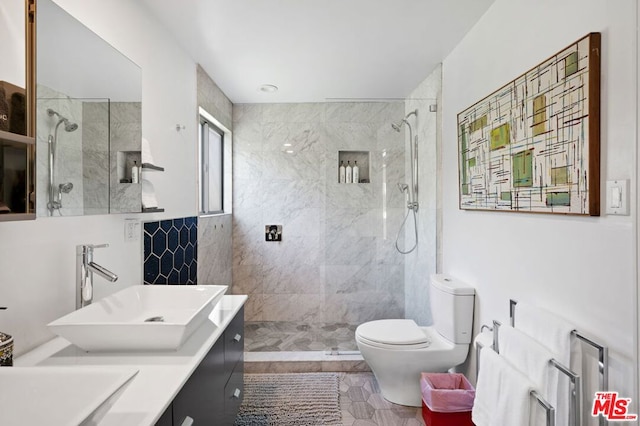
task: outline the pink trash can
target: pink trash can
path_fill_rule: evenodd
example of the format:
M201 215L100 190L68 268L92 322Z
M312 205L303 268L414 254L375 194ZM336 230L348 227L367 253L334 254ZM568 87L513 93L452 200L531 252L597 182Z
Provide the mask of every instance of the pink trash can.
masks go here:
M420 382L422 393L422 415L427 426L474 426L471 417L471 413L475 397L475 389L462 373L422 373Z

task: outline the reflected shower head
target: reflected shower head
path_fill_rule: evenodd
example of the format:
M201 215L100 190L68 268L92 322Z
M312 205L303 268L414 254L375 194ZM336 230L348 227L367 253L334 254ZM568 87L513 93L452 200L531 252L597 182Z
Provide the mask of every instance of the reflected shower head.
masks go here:
M73 188L73 183L69 182L63 184L59 184L59 188L60 192L68 194L69 193L70 193Z
M49 116L53 116L55 115L59 117L59 120L56 126L56 127L63 123L65 124L65 131L70 132L72 132L78 129L78 125L75 123L71 122L65 117L60 114L54 110L49 108L47 112Z
M66 119L62 120L65 124L65 131L70 132L72 132L78 129L78 125L76 123L72 123L70 122Z

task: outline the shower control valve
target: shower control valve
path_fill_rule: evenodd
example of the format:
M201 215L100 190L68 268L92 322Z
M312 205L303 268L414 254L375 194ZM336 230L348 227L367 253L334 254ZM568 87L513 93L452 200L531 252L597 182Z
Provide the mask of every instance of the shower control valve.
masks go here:
M278 242L282 241L282 225L266 225L265 228L265 241L274 242Z
M419 205L418 202L408 202L407 204L407 208L411 210L413 210L417 212L418 210Z

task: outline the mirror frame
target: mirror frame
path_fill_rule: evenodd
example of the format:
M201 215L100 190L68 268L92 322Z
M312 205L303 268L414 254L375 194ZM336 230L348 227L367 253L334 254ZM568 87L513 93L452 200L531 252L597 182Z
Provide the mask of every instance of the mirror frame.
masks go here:
M35 187L36 183L35 174L35 139L36 131L35 126L36 120L35 113L36 99L35 88L36 72L35 74L36 60L36 37L35 30L36 8L36 0L25 0L25 11L24 15L25 23L25 70L26 74L25 78L26 118L27 132L26 136L3 131L0 138L11 143L15 143L19 145L26 145L27 153L27 164L26 183L27 193L25 194L26 200L27 212L23 213L12 213L0 215L0 222L8 221L29 220L34 220L36 217L36 191ZM28 188L32 188L31 192Z

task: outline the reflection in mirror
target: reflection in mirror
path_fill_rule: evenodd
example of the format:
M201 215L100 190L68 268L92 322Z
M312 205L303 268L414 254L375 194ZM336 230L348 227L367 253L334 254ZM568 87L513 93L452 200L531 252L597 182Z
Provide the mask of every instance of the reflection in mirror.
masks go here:
M31 211L28 198L26 195L30 192L29 187L28 175L30 168L29 159L32 146L32 139L24 137L20 137L13 141L0 139L0 215L12 215L28 213Z
M141 212L141 184L126 182L119 170L130 170L134 160L140 162L141 136L141 73L139 67L50 0L38 0L37 135L37 216L62 216L133 212Z
M0 109L0 131L5 131L22 135L27 135L26 109L26 44L25 36L26 32L25 5L25 0L2 0L0 4L0 59Z
M35 219L34 168L35 150L33 116L33 78L34 0L2 0L0 4L0 215L0 221Z

